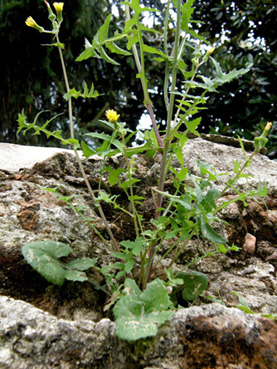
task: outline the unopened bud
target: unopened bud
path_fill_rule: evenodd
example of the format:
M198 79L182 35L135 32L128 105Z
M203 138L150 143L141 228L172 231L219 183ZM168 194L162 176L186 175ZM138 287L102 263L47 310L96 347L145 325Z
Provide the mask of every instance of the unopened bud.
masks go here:
M56 11L57 17L57 19L60 23L63 20L62 15L62 14L64 3L60 2L61 3L54 2L53 5Z
M213 52L214 52L215 48L214 47L210 47L207 51L203 59L203 60L205 63Z
M25 24L29 27L31 27L36 29L40 32L43 32L44 30L44 28L38 25L34 19L30 16L26 19Z

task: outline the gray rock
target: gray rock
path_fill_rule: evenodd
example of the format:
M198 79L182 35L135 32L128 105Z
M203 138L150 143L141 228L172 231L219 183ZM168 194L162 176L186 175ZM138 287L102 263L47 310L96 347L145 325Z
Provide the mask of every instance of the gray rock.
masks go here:
M187 141L183 149L184 159L184 165L188 168L190 173L200 176L200 172L195 160L196 159L200 160L205 163L212 164L219 173L232 172L234 168L234 161L245 162L245 158L241 148L234 147L227 145L214 143L200 138ZM253 176L254 177L247 180L241 177L237 182L238 188L242 193L246 191L250 188L256 189L260 183L265 183L268 188L270 194L275 196L277 193L277 162L272 160L265 156L257 153L253 158L251 167L246 168L245 173ZM224 182L230 177L226 176L221 176L218 181L218 187L222 190L224 187ZM250 158L251 153L245 154Z
M38 309L27 303L2 296L0 300L0 368L7 369L80 368L92 368L96 369L109 368L117 369L152 368L215 368L239 368L243 369L258 368L274 368L277 363L277 322L249 315L237 309L229 309L218 304L211 304L206 306L183 309L177 312L165 325L161 327L157 336L153 339L141 340L136 344L120 341L115 335L116 325L108 319L103 319L97 323L85 320L71 321L60 319Z
M87 223L82 220L64 202L57 200L55 196L39 187L59 187L64 196L77 195L74 199L74 205L89 205L85 214L94 219L97 229L103 232L103 224L88 196L75 159L70 153L56 155L40 163L39 147L31 155L36 164L31 169L17 170L30 167L22 154L29 148L23 147L20 155L16 158L11 154L0 166L0 212L1 219L0 238L0 293L16 298L0 297L0 367L7 368L126 368L130 369L141 368L225 368L229 369L276 368L277 337L276 322L250 315L233 308L239 301L232 291L244 298L255 313L271 314L276 313L277 299L276 262L277 230L277 164L261 155L256 156L251 167L246 170L255 177L247 181L256 189L260 181L266 181L270 195L264 200L269 210L262 203L249 200L247 209L237 203L221 213L221 217L229 222L230 226L221 230L228 239L239 247L240 251L206 258L194 265L195 269L209 275L209 286L207 291L194 302L201 305L178 311L172 319L159 329L158 337L133 344L122 342L114 335L116 325L107 319L102 319L101 297L90 284L82 283L67 283L61 287L51 286L27 265L21 254L21 248L24 243L39 240L51 239L67 243L73 248L74 257L98 257L100 265L107 264L111 261L111 253ZM213 165L222 173L233 169L233 160L244 160L240 149L195 138L184 146L185 164L194 175L199 174L194 158ZM140 209L145 214L154 212L150 199L152 186L156 185L160 159L158 155L152 160L143 155L136 158L136 177L142 181L137 192L146 198ZM181 269L188 263L214 248L209 242L200 239L190 241L175 267ZM98 158L92 158L84 165L91 184L97 189L101 164ZM242 249L247 233L256 238L256 245L253 255ZM125 236L123 228L115 219L111 225L119 239ZM228 307L209 303L207 295L223 301ZM238 185L241 191L248 189L246 179L240 179ZM103 187L107 192L115 190L109 188L107 178L103 176ZM123 165L118 156L113 162L118 166ZM223 188L223 181L218 181L219 188ZM9 152L16 153L17 145ZM100 283L101 277L93 275ZM44 158L52 155L49 150ZM21 300L33 302L33 306Z
M13 172L19 171L22 168L31 168L35 163L43 161L57 153L63 152L72 153L73 155L74 151L61 148L49 147L42 147L28 146L6 143L0 143L0 170L5 170Z

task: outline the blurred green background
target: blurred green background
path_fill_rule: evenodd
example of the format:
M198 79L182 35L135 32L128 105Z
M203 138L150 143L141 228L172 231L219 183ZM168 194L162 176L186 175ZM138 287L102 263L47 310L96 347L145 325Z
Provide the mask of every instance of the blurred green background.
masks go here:
M216 47L213 57L220 63L225 72L232 70L252 66L248 73L230 83L218 88L218 93L211 93L205 110L201 111L202 121L199 132L216 133L232 136L239 135L247 139L252 139L261 133L267 121L272 121L273 125L268 146L268 156L273 159L277 159L277 125L275 105L277 98L277 6L275 1L242 0L232 1L215 0L209 1L195 0L193 18L203 23L192 23L196 30ZM53 42L50 35L41 34L25 25L26 18L31 15L38 24L48 29L49 25L47 8L42 0L0 0L1 77L0 92L0 141L13 143L48 146L58 146L58 142L48 141L42 136L16 136L18 113L24 109L30 123L40 110L50 110L42 116L48 118L61 112L66 114L53 121L52 129L63 129L66 138L69 134L67 115L67 103L63 98L64 88L61 67L57 49L40 45ZM124 27L124 16L122 8L114 9L120 1L98 0L64 0L64 19L60 39L65 45L65 56L71 86L81 90L83 79L90 85L92 81L101 96L92 100L74 100L74 112L77 137L81 138L86 133L100 129L98 119L103 119L106 108L112 108L120 112L120 119L126 122L130 128L135 130L145 113L140 82L136 77L135 65L132 57L115 57L121 66L116 66L97 59L90 59L85 62L78 63L74 61L84 49L84 38L91 40L110 12L117 14L112 20L111 32ZM157 64L150 56L147 62L149 85L155 113L158 123L163 127L166 115L163 103L163 64ZM141 0L146 5L161 10L153 20L155 28L159 29L164 16L163 9L165 1ZM148 42L156 47L162 46L162 37L152 35ZM211 64L207 63L202 70L202 74L209 75L214 73ZM192 49L188 48L184 59L190 62ZM169 42L174 39L169 37Z

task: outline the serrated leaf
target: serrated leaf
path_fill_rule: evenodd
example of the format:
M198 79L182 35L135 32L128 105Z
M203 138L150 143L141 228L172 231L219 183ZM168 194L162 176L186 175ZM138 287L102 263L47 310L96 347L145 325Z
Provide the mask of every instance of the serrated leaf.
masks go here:
M189 33L190 32L188 24L189 24L191 17L192 13L194 12L194 8L192 6L194 2L194 0L188 0L187 2L183 4L182 9L181 28L181 29L187 33Z
M115 168L110 167L106 167L103 169L109 173L109 175L108 179L110 186L112 186L118 182L118 183L122 182L120 180L120 176L125 170L121 168L113 169Z
M177 176L176 176L179 181L182 182L186 177L188 173L188 168L185 167L183 168L178 172Z
M128 240L126 241L122 241L119 243L127 249L125 250L131 250L133 255L138 256L140 253L144 248L144 240L142 237L138 237L133 241Z
M109 63L116 65L121 65L113 59L107 54L102 46L100 46L99 51L102 58Z
M104 141L106 141L110 142L112 137L112 136L109 135L102 132L103 133L92 132L90 133L86 133L85 136L90 137L101 139Z
M243 68L238 70L234 69L230 72L226 74L222 70L219 63L212 57L210 57L215 67L217 74L217 78L213 80L221 84L230 82L235 78L248 72L249 72L249 69L245 69Z

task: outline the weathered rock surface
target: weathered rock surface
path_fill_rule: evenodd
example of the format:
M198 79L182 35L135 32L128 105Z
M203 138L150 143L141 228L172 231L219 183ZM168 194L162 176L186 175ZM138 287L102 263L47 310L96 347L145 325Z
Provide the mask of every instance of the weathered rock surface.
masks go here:
M275 368L277 364L277 322L248 315L237 309L229 309L218 304L212 304L200 307L193 307L181 310L160 329L157 337L133 344L121 341L114 334L116 328L115 324L108 319L103 319L97 323L86 320L70 321L56 318L22 301L4 297L0 297L0 340L1 344L0 353L0 367L4 369L54 368L71 369L69 368L120 369L126 368L131 369L149 368L188 369L200 368L253 369Z
M35 163L43 161L55 154L61 152L65 152L69 153L74 154L74 151L61 148L49 147L40 147L19 145L6 143L0 143L0 150L1 154L0 161L0 169L3 170L14 172L18 171L22 168L31 168Z
M194 304L201 305L179 311L160 331L157 338L134 345L119 341L114 334L115 326L104 314L102 310L105 298L88 283L66 283L61 287L50 285L24 261L21 251L22 245L27 242L50 239L68 243L73 249L73 257L98 257L100 265L111 262L111 253L92 229L68 205L40 187L59 187L64 197L75 194L74 205L89 205L85 215L92 217L98 230L105 233L103 225L88 195L75 159L70 153L60 153L40 163L40 148L36 148L37 154L25 147L25 155L33 157L35 166L17 157L13 164L13 155L9 154L9 163L0 161L0 294L10 296L0 298L0 368L146 368L152 369L163 368L242 368L277 368L277 343L276 322L255 316L246 315L233 307L239 302L233 292L244 298L255 313L272 314L277 312L277 162L271 161L263 155L257 155L247 172L254 176L247 181L254 189L264 180L268 188L268 196L262 200L247 199L247 208L241 203L232 204L220 214L230 224L221 230L231 243L239 247L240 251L207 258L195 265L196 270L206 273L209 278L209 288ZM245 161L240 149L195 138L184 146L184 162L192 174L200 175L194 158L214 165L217 170L223 173L232 170L234 160ZM144 155L137 158L135 176L141 181L137 191L145 200L139 209L146 217L152 216L151 186L156 186L160 167L160 156L150 159ZM175 267L180 268L214 247L206 241L195 239L188 244ZM134 233L130 220L121 218L107 204L105 210L109 216L109 221L119 241ZM85 170L93 188L98 189L100 162L96 157L85 163ZM104 176L102 188L117 195L124 206L126 199L118 188L110 188ZM202 305L210 302L208 296L222 300L228 308L215 304ZM241 192L249 188L245 179L240 179L238 185ZM117 167L122 166L121 157L112 159L111 164ZM0 145L1 157L5 159L5 146ZM101 282L101 276L92 273L91 277ZM230 190L226 195L226 200L233 196ZM9 152L16 152L16 144ZM225 185L218 181L219 189ZM250 238L253 244L247 246Z

